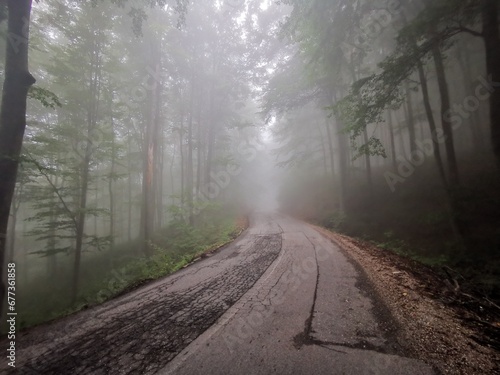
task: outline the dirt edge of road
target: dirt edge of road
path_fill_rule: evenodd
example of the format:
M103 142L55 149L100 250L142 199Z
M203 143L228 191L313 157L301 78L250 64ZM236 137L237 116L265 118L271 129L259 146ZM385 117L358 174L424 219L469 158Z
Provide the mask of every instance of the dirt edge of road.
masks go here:
M345 250L366 272L367 276L380 296L387 305L398 325L397 341L413 357L422 360L431 365L443 374L479 375L500 373L500 353L493 348L478 343L473 337L481 337L481 333L465 324L455 309L438 300L439 289L445 289L440 279L427 268L390 252L382 250L371 244L332 232L324 228L311 225L318 231Z

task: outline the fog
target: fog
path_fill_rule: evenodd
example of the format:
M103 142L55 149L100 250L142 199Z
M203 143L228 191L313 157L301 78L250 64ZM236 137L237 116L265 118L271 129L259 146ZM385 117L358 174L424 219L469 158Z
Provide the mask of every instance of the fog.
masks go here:
M135 283L172 272L206 249L228 240L254 211L279 212L390 247L432 265L454 267L492 296L498 296L499 212L499 51L498 23L486 18L479 1L378 0L374 1L326 0L303 1L235 0L169 1L96 1L46 0L32 4L29 43L29 68L37 83L28 92L27 121L8 218L4 262L17 262L26 327L110 298ZM5 61L9 43L24 43L8 37L5 6L2 2L0 60ZM165 269L159 263L168 257L170 266ZM2 64L2 82L8 72Z

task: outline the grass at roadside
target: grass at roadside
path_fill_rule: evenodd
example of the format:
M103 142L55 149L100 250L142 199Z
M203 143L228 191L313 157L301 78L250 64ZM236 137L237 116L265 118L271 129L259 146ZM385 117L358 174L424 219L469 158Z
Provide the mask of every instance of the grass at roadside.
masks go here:
M139 242L135 241L127 244L118 245L112 250L86 254L81 266L81 287L77 302L68 306L70 292L69 288L71 277L70 256L64 264L59 264L57 273L41 277L21 287L18 308L21 325L20 328L24 328L52 320L109 300L142 284L170 274L182 268L205 253L214 251L238 237L247 225L246 219L232 217L218 220L193 227L181 221L173 221L166 227L156 233L151 242L155 254L149 258L137 253Z

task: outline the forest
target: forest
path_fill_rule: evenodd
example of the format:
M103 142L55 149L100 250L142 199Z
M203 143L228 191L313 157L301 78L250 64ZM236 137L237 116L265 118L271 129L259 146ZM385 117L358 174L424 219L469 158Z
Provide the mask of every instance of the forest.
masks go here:
M170 274L236 238L247 227L249 214L260 210L278 211L369 242L453 276L467 290L500 301L500 5L497 0L167 0L0 0L0 77L3 87L0 120L0 251L3 310L6 306L7 264L16 263L18 311L22 311L21 328L32 326L103 302L154 279Z

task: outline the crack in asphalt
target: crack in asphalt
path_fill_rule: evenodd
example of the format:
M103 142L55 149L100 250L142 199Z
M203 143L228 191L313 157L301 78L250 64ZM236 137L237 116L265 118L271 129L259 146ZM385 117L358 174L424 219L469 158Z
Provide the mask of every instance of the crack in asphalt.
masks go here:
M320 274L319 271L319 264L317 258L316 247L314 244L305 233L301 232L304 236L311 244L314 250L314 254L316 263L316 271L317 271L314 291L313 302L310 310L309 315L305 322L304 330L295 336L293 340L296 349L300 349L304 345L314 345L319 344L323 345L324 343L319 341L315 339L311 336L312 326L317 296L318 287Z
M241 255L242 260L196 285L183 290L168 293L166 289L173 283L168 282L146 292L140 297L145 303L134 305L122 313L119 318L109 319L109 323L91 330L65 341L63 337L59 346L33 359L23 367L19 369L21 374L67 374L72 373L81 375L120 374L153 374L161 369L183 349L217 321L222 314L245 294L259 279L280 254L282 245L282 234L252 236L253 245Z
M317 249L315 244L304 232L300 232L303 234L313 247L316 261L317 270L317 274L313 299L313 301L309 315L304 324L304 330L296 335L293 339L294 347L298 349L305 345L317 345L340 353L347 354L347 353L330 348L330 346L343 347L354 349L371 351L384 354L390 353L394 351L382 346L378 346L364 340L360 340L354 344L334 342L322 340L313 337L312 323L314 318L315 309L320 275L319 264L317 256ZM356 267L357 271L359 272L358 267ZM359 284L358 280L357 284Z

